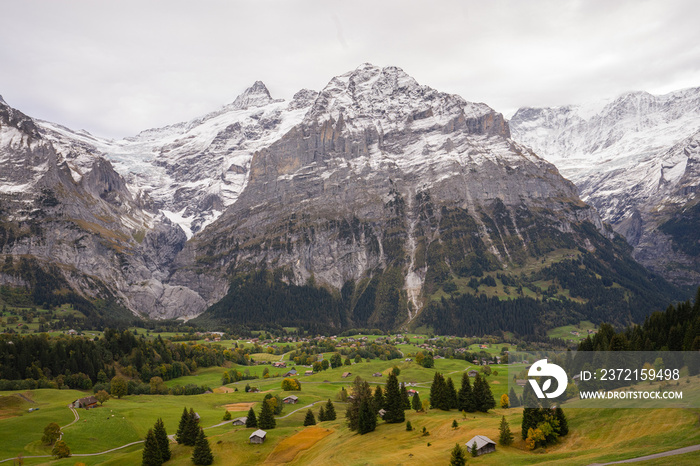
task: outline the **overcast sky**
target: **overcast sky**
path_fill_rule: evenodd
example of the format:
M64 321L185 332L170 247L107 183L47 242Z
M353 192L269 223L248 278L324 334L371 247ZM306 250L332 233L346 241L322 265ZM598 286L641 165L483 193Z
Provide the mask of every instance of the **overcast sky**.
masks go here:
M108 137L130 136L145 129L191 119L223 106L258 79L266 83L273 97L289 99L300 88L322 89L332 77L353 69L363 62L401 67L420 83L489 105L509 117L519 106L551 106L608 98L633 89L660 93L700 85L700 2L693 0L631 1L482 1L327 1L194 1L0 0L0 93L9 104L32 116Z

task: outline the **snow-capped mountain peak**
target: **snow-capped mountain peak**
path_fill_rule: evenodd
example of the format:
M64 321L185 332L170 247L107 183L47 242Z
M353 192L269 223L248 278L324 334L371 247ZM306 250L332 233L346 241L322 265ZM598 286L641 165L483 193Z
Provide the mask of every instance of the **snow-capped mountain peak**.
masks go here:
M252 86L247 89L235 99L233 103L226 107L229 109L238 109L243 110L252 107L261 107L274 102L265 84L261 81L256 81Z

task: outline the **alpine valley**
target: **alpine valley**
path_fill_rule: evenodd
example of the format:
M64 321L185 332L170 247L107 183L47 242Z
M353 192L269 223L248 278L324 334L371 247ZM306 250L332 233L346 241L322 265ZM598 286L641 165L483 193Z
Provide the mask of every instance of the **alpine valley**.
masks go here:
M653 98L633 93L592 116L573 109L521 109L510 124L492 108L423 86L398 68L363 65L330 81L322 91L301 90L289 102L273 99L263 83L257 82L224 108L203 117L115 141L30 118L0 100L0 281L3 299L28 300L41 304L72 303L85 314L105 320L136 316L193 319L203 326L300 326L318 330L356 328L420 328L448 334L479 335L510 331L520 335L538 335L548 328L586 320L624 324L637 321L687 294L632 259L682 285L698 284L696 206L699 118L673 105L699 106L697 89L650 104L661 115L648 125L665 124L664 139L627 121L632 109ZM558 163L576 185L564 178L551 162ZM631 173L630 166L650 175L645 178Z

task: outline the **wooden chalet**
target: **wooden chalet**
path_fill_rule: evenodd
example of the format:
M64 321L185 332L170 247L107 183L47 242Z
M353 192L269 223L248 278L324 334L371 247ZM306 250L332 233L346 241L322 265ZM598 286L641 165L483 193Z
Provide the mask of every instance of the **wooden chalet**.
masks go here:
M88 409L97 407L98 401L95 396L89 396L74 401L71 405L72 408L81 408Z
M245 426L247 421L247 417L241 417L237 418L232 421L232 425L237 426Z
M346 378L350 376L351 374L351 372L345 372L342 374L342 378Z
M249 443L260 444L264 443L264 442L266 438L266 432L262 430L258 429L250 435L249 439Z
M476 443L476 448L477 456L484 454L496 452L496 443L485 436L477 435L467 442L466 444L468 452L471 453L474 443Z
M287 404L296 404L298 401L298 397L294 395L289 395L283 399L283 402Z

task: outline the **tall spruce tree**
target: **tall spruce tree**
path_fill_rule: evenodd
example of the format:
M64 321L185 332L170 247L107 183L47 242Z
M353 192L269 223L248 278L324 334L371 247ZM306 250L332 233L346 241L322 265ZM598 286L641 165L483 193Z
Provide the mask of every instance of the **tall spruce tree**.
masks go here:
M377 385L374 392L373 399L373 408L376 414L379 410L385 408L385 399L383 391L381 386Z
M324 405L321 405L319 412L318 418L319 422L323 422L327 420L326 417L326 415Z
M144 449L142 455L142 466L160 466L163 462L160 449L156 438L152 429L149 429L147 433L146 438L144 444Z
M303 426L307 426L316 425L316 420L313 413L311 409L308 409L303 423Z
M371 389L368 383L358 376L353 383L353 396L346 410L346 416L349 428L353 431L359 431L360 427L360 409L363 402L367 402L371 409L373 397Z
M270 403L266 400L263 400L262 406L260 414L258 418L258 427L261 429L272 429L276 427L276 421L274 417L274 411Z
M499 428L499 443L505 446L512 444L513 438L513 434L511 433L509 425L504 416L502 416L501 422Z
M188 415L188 420L186 426L184 437L184 444L190 446L195 445L198 433L199 427L199 422L196 414L193 408L190 408Z
M387 378L385 400L385 407L386 413L384 416L384 420L388 423L402 423L405 421L404 404L402 398L397 377L391 372Z
M368 399L364 399L360 404L359 411L358 428L358 432L362 435L374 431L376 427L377 420L376 415L373 410L371 401Z
M185 444L186 433L189 423L189 414L186 407L184 407L183 410L176 434L176 442L179 444Z
M521 436L523 440L527 439L529 429L536 429L538 423L542 421L542 417L539 408L535 408L523 407L523 416L521 426Z
M198 466L205 466L213 464L213 457L209 443L204 433L202 428L200 426L198 433L196 437L195 442L192 458L193 463Z
M336 414L334 406L331 400L329 398L325 406L326 408L326 420L336 420Z
M511 387L509 394L509 399L511 408L512 407L519 407L520 405L520 401L514 389L514 388Z
M561 437L567 435L569 431L568 424L566 417L561 407L557 406L555 410L555 417L558 422L558 433Z
M457 443L451 452L450 466L466 466L466 459L463 448Z
M421 401L418 392L415 392L413 396L411 401L412 407L416 412L419 412L422 408Z
M403 409L406 410L411 409L410 397L408 396L408 392L404 383L401 384L400 393L403 405Z
M171 457L170 444L164 424L162 418L159 418L156 422L153 431L155 437L158 443L159 448L161 455L162 461L164 462L168 461Z
M247 415L246 422L246 428L256 428L258 425L256 416L255 412L251 406L250 408Z
M487 381L478 374L477 374L474 382L473 393L475 402L476 410L482 412L488 412L489 409L493 409L496 405L495 401Z
M476 411L472 387L471 385L470 378L466 372L462 375L461 387L458 394L458 407L459 411L472 412Z
M445 386L446 400L446 406L450 409L456 409L459 407L457 393L453 381L451 377L447 377Z
M434 409L445 409L447 397L446 392L446 387L443 375L436 371L433 381L431 385L429 399L430 403L430 407Z

